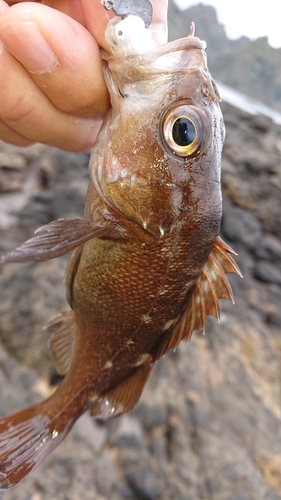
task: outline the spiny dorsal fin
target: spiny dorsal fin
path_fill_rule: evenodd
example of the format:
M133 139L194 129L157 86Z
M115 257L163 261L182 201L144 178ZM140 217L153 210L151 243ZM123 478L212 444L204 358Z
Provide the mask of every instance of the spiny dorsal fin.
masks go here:
M147 354L148 355L143 355L144 363L131 376L109 391L99 396L95 402L91 405L91 415L100 418L106 419L118 416L132 409L139 399L142 393L144 386L152 368L152 360L151 356Z
M242 277L241 271L230 255L236 253L218 236L213 244L211 253L208 256L202 269L200 277L193 291L183 316L157 354L157 359L171 348L175 348L182 339L189 340L194 330L204 331L207 314L213 316L219 320L219 299L225 298L233 301L232 289L226 276L226 272L233 272Z
M74 349L76 332L76 328L75 315L74 311L68 311L70 312L63 313L46 325L44 329L52 333L52 335L49 341L49 345L53 361L57 371L61 375L65 375L69 370L72 361Z
M212 249L212 253L217 259L220 263L223 268L225 273L232 272L238 274L242 278L242 274L238 266L233 259L230 254L237 255L237 253L219 237L217 237L214 242Z
M120 229L115 225L107 226L103 227L88 221L80 219L67 219L61 218L39 228L35 232L35 236L25 242L20 246L0 257L0 263L39 261L44 261L58 257L66 254L87 241L95 237L113 237L118 235L121 237Z

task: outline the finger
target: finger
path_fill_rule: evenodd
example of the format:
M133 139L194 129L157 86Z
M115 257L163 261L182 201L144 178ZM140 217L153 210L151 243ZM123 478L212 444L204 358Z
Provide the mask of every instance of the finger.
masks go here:
M163 44L167 42L167 18L168 4L168 0L153 0L153 16L151 25L150 29L152 33L152 37L158 45Z
M5 0L5 1L9 6L19 3L28 1L26 0ZM27 0L30 2L40 2L43 0Z
M89 149L93 144L97 135L99 125L96 120L89 120L72 115L65 114L54 107L48 99L40 90L30 78L28 74L21 64L8 52L4 49L0 55L0 86L1 90L0 95L0 117L3 122L15 132L20 135L33 142L40 142L71 151L79 151Z
M80 0L83 7L85 23L86 27L98 42L99 46L111 53L110 47L105 40L104 34L106 26L109 20L114 16L113 10L107 11L99 0ZM153 15L152 22L149 28L152 33L152 37L158 45L166 43L167 39L167 16L168 0L152 0L153 8Z
M80 0L74 0L76 1L70 0L30 0L28 1L41 3L59 11L78 21L81 25L85 26L85 21L83 9ZM23 2L25 2L28 0L7 0L8 5L12 5ZM0 2L4 0L0 0Z
M0 136L1 140L7 143L12 144L18 146L25 147L33 144L33 141L30 140L26 138L12 129L1 120L0 121Z
M8 10L9 7L8 7L7 3L2 0L0 0L0 15L4 13L7 9Z
M8 51L26 68L34 82L59 110L79 116L94 118L102 118L109 106L109 99L102 72L102 64L98 45L92 36L81 24L62 13L40 4L26 4L16 4L3 14L0 19L0 38Z

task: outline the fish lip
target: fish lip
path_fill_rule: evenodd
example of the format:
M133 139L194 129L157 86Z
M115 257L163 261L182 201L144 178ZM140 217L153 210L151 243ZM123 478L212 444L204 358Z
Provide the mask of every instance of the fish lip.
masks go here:
M120 57L109 54L102 49L101 54L104 61L104 71L106 79L110 85L112 79L112 75L119 75L122 79L122 86L144 82L152 82L159 79L163 85L166 81L168 84L175 75L186 77L187 72L197 69L201 69L209 76L206 53L204 49L205 45L198 37L188 37L172 41L154 48L143 54Z
M194 36L195 37L185 37L175 40L166 43L153 48L143 54L135 54L122 57L122 60L125 59L129 61L138 59L139 60L143 60L148 63L152 63L156 60L161 56L175 52L180 51L195 49L201 50L205 53L206 42ZM106 61L120 59L120 55L119 57L109 53L105 50L101 48L101 55L102 59ZM132 63L135 64L135 62Z

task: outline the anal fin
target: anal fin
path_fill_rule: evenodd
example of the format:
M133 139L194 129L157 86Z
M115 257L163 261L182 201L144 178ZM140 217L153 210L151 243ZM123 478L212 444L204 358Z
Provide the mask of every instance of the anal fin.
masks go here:
M219 320L219 299L225 298L233 301L233 296L231 287L225 273L231 272L235 273L242 277L241 271L233 259L230 254L236 254L219 236L214 241L211 251L206 260L197 283L194 288L190 299L180 321L163 344L157 353L156 358L160 357L171 348L175 348L181 340L189 340L194 330L204 331L207 314L213 316Z
M91 415L103 419L113 418L131 410L138 401L142 393L145 383L148 378L152 368L152 357L147 355L145 362L129 377L112 389L105 393L100 395L91 407Z
M82 219L71 219L61 218L39 228L35 232L35 236L25 242L20 246L0 257L0 264L4 263L38 261L43 261L55 258L66 254L87 241L95 237L112 237L118 233L118 229L117 225L101 226Z
M48 331L52 334L49 341L49 345L53 361L57 371L61 375L65 375L69 370L72 361L75 343L76 331L75 313L72 310L61 314L45 326L44 330Z

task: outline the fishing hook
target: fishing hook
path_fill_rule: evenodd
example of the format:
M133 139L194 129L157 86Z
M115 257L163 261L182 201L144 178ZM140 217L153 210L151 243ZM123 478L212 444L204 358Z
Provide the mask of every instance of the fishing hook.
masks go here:
M102 3L106 10L111 10L112 8L116 15L123 17L123 18L130 14L140 17L144 22L147 29L151 23L153 14L153 8L152 4L150 0L102 0Z

